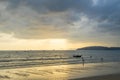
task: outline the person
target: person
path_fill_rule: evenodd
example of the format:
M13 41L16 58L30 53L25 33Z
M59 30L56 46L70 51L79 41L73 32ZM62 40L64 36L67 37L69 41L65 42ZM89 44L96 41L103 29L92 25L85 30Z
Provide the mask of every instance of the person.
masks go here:
M83 66L84 68L84 65L85 61L83 57L81 57Z
M90 60L92 57L93 56L90 56Z
M104 60L103 59L102 57L101 60L102 64Z
M90 56L90 60L91 64L93 61L92 60L92 56Z

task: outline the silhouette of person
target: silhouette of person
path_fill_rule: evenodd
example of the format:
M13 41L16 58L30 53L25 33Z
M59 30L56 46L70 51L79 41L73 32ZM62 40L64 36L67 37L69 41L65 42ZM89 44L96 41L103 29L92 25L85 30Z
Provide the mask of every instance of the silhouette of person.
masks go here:
M102 64L104 60L102 57L101 60Z
M90 61L92 64L92 56L90 56Z
M90 60L92 57L93 56L90 56Z
M83 66L84 68L84 65L85 61L83 57L81 57Z

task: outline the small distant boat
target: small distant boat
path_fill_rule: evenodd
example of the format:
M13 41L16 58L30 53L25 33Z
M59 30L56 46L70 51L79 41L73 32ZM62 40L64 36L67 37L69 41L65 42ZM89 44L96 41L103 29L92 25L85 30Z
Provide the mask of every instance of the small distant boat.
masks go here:
M73 55L74 58L81 58L83 56L81 55Z

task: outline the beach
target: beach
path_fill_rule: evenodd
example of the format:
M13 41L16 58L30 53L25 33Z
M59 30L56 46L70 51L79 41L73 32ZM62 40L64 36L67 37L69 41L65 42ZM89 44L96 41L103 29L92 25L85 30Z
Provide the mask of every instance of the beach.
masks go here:
M0 80L120 80L120 0L0 0Z
M1 72L0 75L0 80L119 80L119 75L120 71L119 67L120 67L119 63L92 63L88 64L85 64L84 66L81 64L69 64L63 65L47 66L43 66L29 67L23 68L5 69L1 69L0 72ZM109 76L108 74L117 74L115 75ZM108 75L106 76L101 76L103 75ZM94 76L99 76L97 77L92 77Z
M97 76L93 77L82 78L74 79L70 79L73 80L120 80L120 74L108 74L110 75Z
M1 51L0 54L0 80L80 80L78 79L83 80L97 80L101 79L105 77L106 80L108 80L109 76L103 76L106 75L111 75L111 73L113 77L117 75L113 75L114 74L118 74L119 75L120 72L120 51L86 51L83 50L79 51ZM82 55L82 59L81 57L73 57L73 55ZM118 78L120 77L118 75ZM114 79L114 80L118 80L116 79ZM101 59L102 57L102 61ZM83 60L84 58L84 62ZM96 79L93 79L94 78Z

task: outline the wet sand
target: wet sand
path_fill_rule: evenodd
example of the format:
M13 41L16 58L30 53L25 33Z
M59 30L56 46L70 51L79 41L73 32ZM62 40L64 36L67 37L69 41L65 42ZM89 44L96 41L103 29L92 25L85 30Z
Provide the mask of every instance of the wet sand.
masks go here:
M120 73L118 74L113 74L100 76L90 77L84 78L72 79L69 80L120 80Z
M119 63L102 63L104 64L98 63L91 63L89 64L85 64L84 66L81 64L60 65L50 66L44 66L34 67L22 68L0 69L0 80L71 80L69 79L74 80L120 80L119 77L120 75L119 74L115 75L110 75L110 77L108 76L99 76L101 75L113 74L120 73L120 71L119 67L120 67ZM99 77L90 77L92 76L97 76Z

